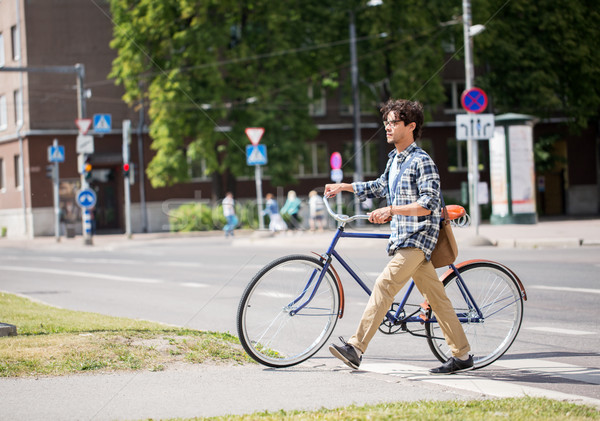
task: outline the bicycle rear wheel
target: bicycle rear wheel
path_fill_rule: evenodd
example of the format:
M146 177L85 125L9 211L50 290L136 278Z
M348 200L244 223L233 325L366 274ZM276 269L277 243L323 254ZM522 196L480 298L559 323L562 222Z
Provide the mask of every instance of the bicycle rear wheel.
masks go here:
M483 315L483 319L476 321L464 321L462 325L471 347L471 353L474 359L474 369L485 367L499 358L507 351L514 341L520 329L523 313L523 295L518 283L513 274L501 265L486 261L470 263L459 268L459 272L467 288ZM462 317L473 319L479 316L472 305L468 305L461 290L458 285L456 273L452 272L447 278L443 280L446 292L454 307L456 313ZM452 356L450 350L445 341L438 323L426 323L426 331L430 348L438 360L444 362Z
M340 304L340 297L337 284L331 272L325 273L322 281L310 302L305 307L298 309L310 297L323 270L323 263L315 257L300 255L290 255L273 261L258 272L246 288L239 304L237 316L237 326L240 342L248 354L259 363L272 367L288 367L305 361L317 352L329 338L337 322Z

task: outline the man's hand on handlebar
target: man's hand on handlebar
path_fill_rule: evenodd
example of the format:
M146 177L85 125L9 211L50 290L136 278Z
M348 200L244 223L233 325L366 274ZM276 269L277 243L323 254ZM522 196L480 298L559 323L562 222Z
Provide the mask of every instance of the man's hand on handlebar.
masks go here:
M326 198L330 198L335 197L338 193L342 192L342 191L353 192L352 184L346 183L336 183L334 184L326 184L325 187L324 195Z
M392 218L391 207L387 206L387 207L380 208L368 213L370 223L383 224L389 222Z

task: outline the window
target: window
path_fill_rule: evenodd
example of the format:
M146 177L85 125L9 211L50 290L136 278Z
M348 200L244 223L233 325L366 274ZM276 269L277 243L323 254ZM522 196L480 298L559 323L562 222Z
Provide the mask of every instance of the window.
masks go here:
M7 108L6 97L7 96L4 95L0 96L0 130L6 130L7 126Z
M5 188L5 181L4 170L4 162L2 158L0 158L0 191L3 191Z
M326 116L326 95L324 90L320 83L314 83L308 87L308 96L312 100L309 106L309 114L312 116Z
M20 40L18 34L16 25L11 27L12 49L12 57L13 61L15 61L19 60L20 56Z
M201 180L205 180L209 178L206 171L206 160L203 158L197 158L195 159L190 156L189 149L188 151L187 159L188 163L188 168L190 179L196 181Z
M448 154L448 172L460 172L468 170L467 145L467 141L458 141L455 139L451 138L447 140Z
M22 103L22 94L21 90L16 90L15 89L14 94L15 123L19 124L23 122L23 115L22 110L23 112Z
M23 184L21 167L21 162L20 155L15 155L14 158L14 169L15 173L14 175L15 183L15 187L17 188L21 188Z
M2 32L0 32L0 67L4 67L5 65L5 58L4 41Z
M329 160L327 144L325 143L312 143L308 145L308 153L306 159L299 159L298 164L295 169L295 173L302 176L314 176L328 174L329 172Z
M462 94L465 89L465 81L445 81L444 84L446 100L444 104L444 109L446 113L453 113L462 112L461 97Z
M378 174L378 143L375 139L371 141L362 143L363 174ZM355 150L353 142L345 142L343 147L342 156L343 160L342 168L345 174L350 174L354 173L355 165Z

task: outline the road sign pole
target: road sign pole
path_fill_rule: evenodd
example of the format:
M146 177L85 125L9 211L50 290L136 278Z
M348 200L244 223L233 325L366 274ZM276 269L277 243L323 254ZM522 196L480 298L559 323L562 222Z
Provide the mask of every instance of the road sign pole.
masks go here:
M468 168L469 196L469 209L472 223L475 228L475 235L479 236L479 208L477 192L477 186L479 178L478 167L478 146L476 140L469 136L467 140ZM463 0L462 4L463 10L463 33L465 57L465 90L470 91L473 86L474 74L472 55L472 38L470 34L471 20L472 22L470 0Z
M259 225L259 230L264 230L263 204L262 195L262 176L261 165L255 165L255 179L256 183L257 201L257 206Z
M60 240L60 215L59 192L59 165L58 161L54 161L53 164L52 176L53 192L53 196L55 227L55 238L58 243ZM54 139L53 144L54 150L58 149L58 140Z
M125 209L125 233L128 239L132 237L131 220L131 210L130 187L130 181L129 177L123 177L124 181ZM123 162L125 164L130 162L129 149L129 145L131 141L131 120L123 120L122 130L123 144L122 146Z

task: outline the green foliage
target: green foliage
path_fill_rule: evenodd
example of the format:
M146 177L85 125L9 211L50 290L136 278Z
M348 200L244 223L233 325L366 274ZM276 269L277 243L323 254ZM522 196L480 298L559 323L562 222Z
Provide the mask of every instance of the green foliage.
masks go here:
M246 175L249 170L245 162L246 127L265 127L265 134L261 142L268 147L269 165L264 169L272 185L286 185L296 182L290 165L306 154L305 143L318 133L309 112L308 85L320 85L326 90L337 89L341 80L348 80L349 66L348 27L350 8L356 11L358 56L367 112L377 110L381 102L391 95L409 97L434 105L443 99L443 92L437 71L443 58L440 39L430 35L439 29L438 22L449 17L441 0L433 1L427 9L417 1L387 1L380 7L366 8L362 1L322 0L296 0L285 2L251 0L241 3L232 0L214 1L182 0L109 0L115 25L111 47L119 52L110 75L125 88L124 99L132 106L142 102L148 103L152 148L157 152L146 172L154 187L169 186L189 179L188 160L204 159L209 174ZM220 130L224 124L231 127L230 131Z
M597 82L600 77L600 50L596 44L600 36L600 13L596 3L585 0L541 0L533 2L526 0L473 0L473 22L485 24L486 30L474 39L474 55L476 62L486 66L486 74L476 82L491 94L496 113L515 112L534 115L542 118L557 115L565 115L571 118L574 127L585 127L591 118L597 119L600 108L600 87Z
M180 206L169 213L170 227L171 231L176 232L188 232L197 231L220 230L226 225L226 219L223 215L223 210L221 205L213 207L202 203L189 203ZM258 222L256 205L252 202L247 202L243 203L236 203L235 207L235 211L239 221L238 228L248 227L253 228L258 228Z

